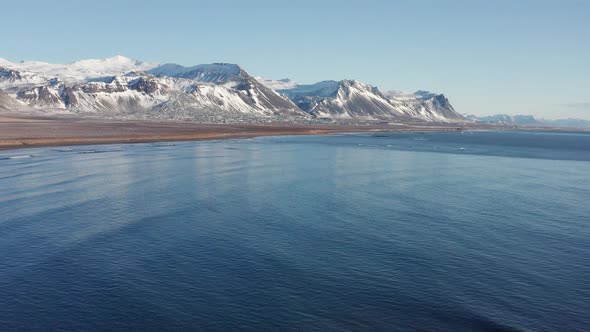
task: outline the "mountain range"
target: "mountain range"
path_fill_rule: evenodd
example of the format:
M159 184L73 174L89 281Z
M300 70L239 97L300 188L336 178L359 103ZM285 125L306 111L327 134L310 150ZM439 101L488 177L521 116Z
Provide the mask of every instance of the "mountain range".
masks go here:
M571 118L565 119L538 119L531 115L519 115L497 114L496 115L486 116L465 115L465 118L482 123L500 125L514 126L543 127L579 128L590 128L590 121L588 120Z
M469 121L456 111L444 95L421 91L406 93L395 91L382 92L372 85L354 80L326 81L308 85L300 85L286 79L276 81L252 76L238 65L225 63L206 64L187 67L176 64L162 64L139 61L120 56L110 58L83 60L67 64L53 64L35 61L15 63L0 58L0 110L27 111L33 110L49 113L74 113L111 118L191 120L209 122L249 121L369 121L408 122L462 122Z

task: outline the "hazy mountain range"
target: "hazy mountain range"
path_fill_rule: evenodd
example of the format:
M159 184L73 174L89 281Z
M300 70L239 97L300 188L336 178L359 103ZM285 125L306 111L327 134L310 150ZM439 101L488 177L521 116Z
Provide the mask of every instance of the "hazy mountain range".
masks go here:
M531 115L518 115L496 114L498 115L485 116L465 115L466 118L483 123L500 125L519 126L547 127L580 128L590 128L590 120L569 118L567 119L556 119L552 120L544 119L538 119Z
M83 60L67 64L55 64L33 61L14 63L0 58L0 110L33 110L51 113L77 113L103 117L111 117L143 119L170 119L220 122L229 121L310 121L316 119L325 119L345 121L442 122L462 122L469 121L456 111L444 95L421 91L406 93L393 91L382 92L369 84L353 80L325 81L309 85L299 85L287 79L277 81L252 76L237 64L217 63L187 67L175 64L162 64L143 62L120 56L104 59Z

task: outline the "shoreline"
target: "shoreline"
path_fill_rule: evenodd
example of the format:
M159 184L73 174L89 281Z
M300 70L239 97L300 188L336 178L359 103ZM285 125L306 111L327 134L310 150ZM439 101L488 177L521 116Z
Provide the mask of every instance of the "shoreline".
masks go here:
M563 131L576 130L589 131L583 129L540 127L522 127L469 123L419 123L414 124L374 123L347 124L341 123L218 123L199 123L187 121L161 120L124 120L102 119L74 116L61 116L38 114L22 114L10 112L0 112L0 151L9 150L62 146L113 144L125 144L163 142L192 141L249 138L267 136L302 135L328 135L341 133L394 132L402 132L500 130Z
M229 139L251 138L255 137L272 136L301 135L327 135L341 133L362 132L360 131L326 131L310 130L308 131L285 131L270 133L261 132L255 133L239 133L231 134L225 133L203 134L198 134L186 136L133 137L115 137L93 138L82 137L78 138L33 139L15 140L4 140L0 139L0 151L35 148L62 146L95 145L124 144L149 143L160 142L171 142L194 141Z
M274 123L254 124L250 123L238 124L209 124L175 121L103 120L99 119L70 117L27 117L12 115L0 115L0 150L9 150L58 146L90 145L103 144L121 144L228 139L268 136L301 135L327 135L341 133L366 132L427 131L457 131L462 130L485 129L480 127L457 124L415 125L397 125L385 124L363 125L319 124L288 124Z

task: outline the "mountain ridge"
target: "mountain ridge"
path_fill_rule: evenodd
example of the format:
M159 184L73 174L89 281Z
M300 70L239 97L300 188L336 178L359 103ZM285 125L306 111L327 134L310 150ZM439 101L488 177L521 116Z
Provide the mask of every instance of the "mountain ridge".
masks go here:
M53 64L36 61L24 61L16 64L6 60L0 60L0 89L14 99L30 107L47 112L86 113L98 116L115 116L135 118L179 119L206 121L244 121L259 118L267 118L297 121L319 119L358 121L413 121L462 122L464 118L454 110L446 97L433 94L430 98L414 97L403 99L387 96L369 84L354 80L326 81L306 86L297 84L287 79L276 81L254 77L237 64L225 63L202 64L188 67L171 63L160 64L135 60L122 56L115 56L110 58L81 60L65 64ZM273 82L280 82L282 89L273 89Z
M466 113L465 118L473 120L482 123L499 125L510 126L520 126L551 127L574 128L590 128L590 120L579 119L575 118L559 119L538 119L531 115L518 115L498 114L486 116L478 116Z

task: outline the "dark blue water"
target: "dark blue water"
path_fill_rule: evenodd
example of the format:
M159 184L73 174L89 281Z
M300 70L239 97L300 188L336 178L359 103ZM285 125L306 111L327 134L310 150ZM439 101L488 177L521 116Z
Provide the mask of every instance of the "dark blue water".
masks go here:
M274 137L245 140L31 149L0 152L0 325L2 330L277 330L582 331L590 327L590 132L455 132L451 133L388 133L311 137Z

